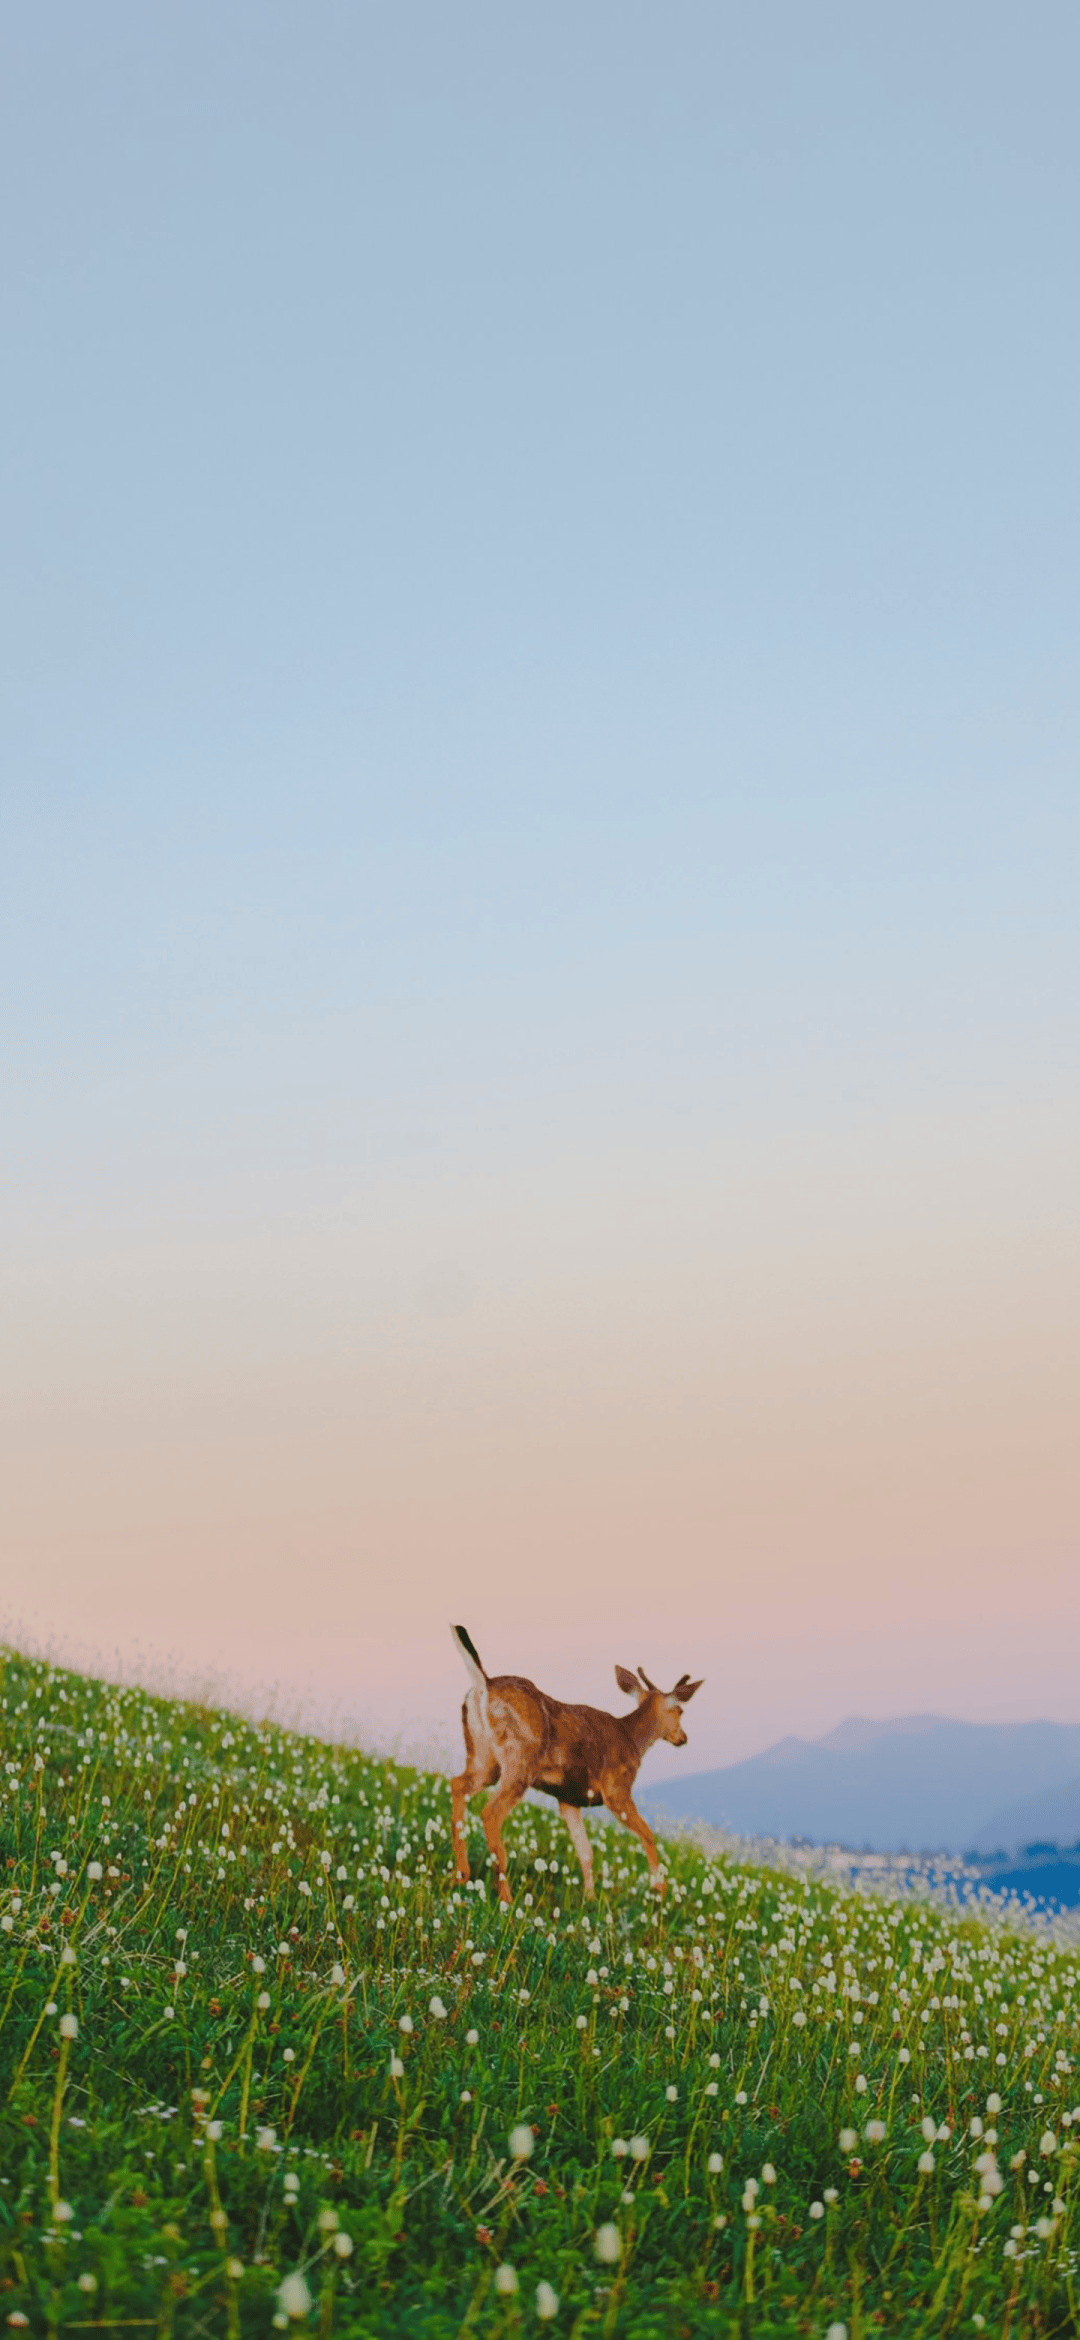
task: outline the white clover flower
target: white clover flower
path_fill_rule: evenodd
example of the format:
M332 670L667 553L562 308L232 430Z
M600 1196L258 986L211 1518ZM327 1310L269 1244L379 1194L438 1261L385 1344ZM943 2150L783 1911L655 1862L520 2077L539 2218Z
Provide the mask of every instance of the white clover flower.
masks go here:
M935 2166L934 2155L930 2150L926 2150L919 2158L917 2166L920 2174L925 2175L932 2174Z
M78 2022L76 2016L72 2013L66 2013L60 2017L59 2028L60 2038L69 2041L74 2041L78 2036Z
M823 2202L819 2201L812 2201L809 2206L809 2215L812 2220L820 2220L825 2215Z
M826 2340L848 2340L847 2327L843 2322L835 2322L829 2326L826 2335Z
M920 2126L922 2136L927 2143L931 2144L935 2141L937 2134L937 2125L931 2117L927 2116L921 2120Z
M596 2259L603 2264L616 2264L621 2254L621 2238L617 2227L612 2221L601 2225L595 2233L593 2246Z
M262 1990L257 1994L256 2004L258 2011L265 2012L271 2007L271 1996L268 1991Z
M283 2051L283 2061L287 2064L291 2064L295 2059L295 2051L290 2047L286 2047Z
M776 2171L774 2166L767 2161L762 2168L762 2179L765 2184L771 2186L776 2183Z
M1044 2133L1040 2139L1039 2151L1042 2156L1049 2157L1057 2150L1057 2139L1055 2133L1048 2129Z
M332 2234L337 2231L339 2224L338 2212L331 2208L327 2208L320 2212L318 2220L319 2231L326 2234Z
M78 2288L85 2294L92 2294L98 2288L98 2279L93 2273L83 2272L77 2279Z
M265 1972L266 1962L260 1955L256 1954L251 1958L252 1972L256 1975L260 1975Z
M243 2261L235 2257L230 2257L226 2263L226 2273L233 2281L238 2281L243 2277L244 2271Z
M337 2257L344 2260L352 2255L354 2248L353 2238L346 2232L340 2231L334 2235L333 2250Z
M399 2030L403 2035L408 2036L412 2034L414 2029L413 2018L407 2014L403 2014L399 2019L398 2026Z
M708 2157L707 2168L710 2175L719 2175L723 2169L723 2155L715 2150Z
M629 2149L631 2158L638 2163L642 2163L648 2158L650 2151L650 2142L647 2136L638 2134L631 2139Z
M215 2142L220 2140L223 2133L223 2122L219 2119L213 2119L206 2122L205 2133L208 2140Z
M69 2203L63 2200L57 2200L53 2211L54 2220L58 2223L64 2223L72 2221L74 2214L72 2207Z
M670 2103L676 2102L678 2097L678 2087L674 2084L669 2084L665 2091L666 2101Z
M517 2293L519 2286L518 2277L513 2267L506 2262L497 2268L494 2278L494 2289L503 2296L511 2296Z
M474 2028L470 2028L466 2034L466 2043L471 2047L476 2047L479 2043L479 2034L478 2030Z
M396 2054L391 2054L389 2067L391 2078L399 2080L404 2077L405 2067L401 2059Z
M345 1972L340 1962L336 1962L332 1965L331 1974L331 1982L334 1987L339 1988L343 1987L345 1983Z
M535 2298L537 2316L543 2321L552 2321L557 2314L559 2307L559 2295L547 2281L541 2281L537 2287Z
M797 2009L792 2018L793 2025L798 2028L804 2027L807 2021L805 2010Z
M625 2158L629 2150L626 2140L617 2136L612 2142L611 2149L613 2156L618 2159Z
M587 2017L583 2014L579 2014L575 2020L575 2028L579 2031L584 2031L587 2027Z
M442 2021L447 2019L447 2010L441 1997L436 1995L429 2001L429 2013L436 2019Z
M898 2052L898 2060L900 2064L905 2066L909 2064L911 2060L910 2050L905 2047L901 2047Z
M103 1875L103 1864L97 1860L92 1860L87 1863L86 1875L89 1880L95 1882L100 1881Z
M284 2189L287 2195L291 2194L296 2195L299 2191L299 2176L294 2171L287 2171L284 2178Z
M509 2140L510 2151L514 2160L524 2161L530 2158L534 2152L535 2141L531 2127L527 2124L521 2123L515 2126L510 2133Z
M986 2110L992 2116L998 2115L1002 2108L1002 2100L996 2092L989 2095L986 2101Z
M882 2142L886 2134L886 2124L879 2119L872 2119L865 2125L864 2134L866 2141L873 2144Z
M289 2319L300 2320L307 2316L311 2307L311 2295L304 2276L297 2271L285 2277L278 2289L277 2295L281 2312Z
M834 2186L830 2186L823 2189L823 2198L825 2203L830 2206L835 2205L839 2198L838 2189Z
M982 2137L984 2126L981 2116L972 2116L969 2126L969 2131L972 2137L977 2139Z
M839 2146L842 2153L849 2154L854 2152L858 2143L857 2132L851 2128L843 2128L839 2135Z
M856 2093L863 2094L867 2093L868 2083L865 2075L860 2072L855 2079L854 2085Z

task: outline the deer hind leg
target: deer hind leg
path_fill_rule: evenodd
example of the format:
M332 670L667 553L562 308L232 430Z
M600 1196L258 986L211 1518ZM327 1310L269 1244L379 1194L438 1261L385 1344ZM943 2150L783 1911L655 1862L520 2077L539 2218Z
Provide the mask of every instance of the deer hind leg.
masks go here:
M508 1904L512 1898L508 1884L506 1856L502 1836L502 1823L525 1793L529 1782L526 1776L503 1782L489 1800L483 1813L483 1824L489 1847L496 1861L498 1881L498 1898Z
M493 1785L499 1777L498 1762L490 1748L477 1743L470 1726L467 1700L461 1710L466 1747L466 1763L463 1771L451 1779L452 1835L455 1866L460 1879L467 1881L470 1876L466 1834L466 1811L468 1800L483 1789Z
M605 1799L616 1817L638 1836L644 1847L652 1879L662 1897L666 1892L666 1880L661 1876L659 1856L655 1837L648 1823L637 1809L628 1790L620 1786L615 1788L609 1797L605 1792Z
M560 1803L559 1810L570 1835L582 1869L585 1897L594 1898L592 1856L592 1849L580 1810L575 1806Z

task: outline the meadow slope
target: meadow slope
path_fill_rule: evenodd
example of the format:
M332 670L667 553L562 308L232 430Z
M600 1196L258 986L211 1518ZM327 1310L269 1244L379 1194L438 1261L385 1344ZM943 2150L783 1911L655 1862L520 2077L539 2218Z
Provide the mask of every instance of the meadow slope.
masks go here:
M0 1694L0 2325L35 2332L138 2328L182 2336L299 2331L446 2336L551 2332L632 2335L892 2333L1075 2333L1080 2086L1073 2074L1080 2003L1075 1951L1054 1929L967 1918L945 1906L861 1895L669 1844L667 1899L652 1893L637 1843L596 1823L598 1899L584 1905L576 1862L555 1811L523 1806L509 1829L514 1909L503 1911L487 1887L478 1815L471 1846L478 1882L463 1890L452 1875L446 1782L363 1754L3 1653Z

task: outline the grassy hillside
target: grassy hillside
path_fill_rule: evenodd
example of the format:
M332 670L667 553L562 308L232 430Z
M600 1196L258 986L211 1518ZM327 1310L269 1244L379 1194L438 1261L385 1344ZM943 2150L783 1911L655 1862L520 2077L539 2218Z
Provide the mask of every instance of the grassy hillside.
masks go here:
M461 1891L451 1872L445 1782L232 1717L93 1682L7 1654L0 1684L0 2323L37 2332L127 2326L183 2336L310 2329L326 2334L634 2334L891 2334L1076 2332L1077 1975L1072 1953L1036 1933L1011 1935L939 1910L856 1897L672 1847L667 1901L650 1893L637 1844L599 1825L598 1901L583 1907L576 1863L556 1815L524 1807L510 1827L515 1908L504 1913L482 1883Z

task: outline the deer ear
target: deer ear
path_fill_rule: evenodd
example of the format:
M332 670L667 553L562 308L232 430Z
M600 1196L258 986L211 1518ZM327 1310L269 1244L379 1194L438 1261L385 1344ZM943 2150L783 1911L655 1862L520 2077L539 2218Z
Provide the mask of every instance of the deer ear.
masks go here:
M684 1705L703 1685L704 1677L695 1682L689 1682L683 1677L672 1694L677 1700L680 1705Z
M625 1694L632 1695L639 1701L644 1697L645 1693L633 1674L626 1668L617 1664L615 1668L616 1679L619 1687Z

